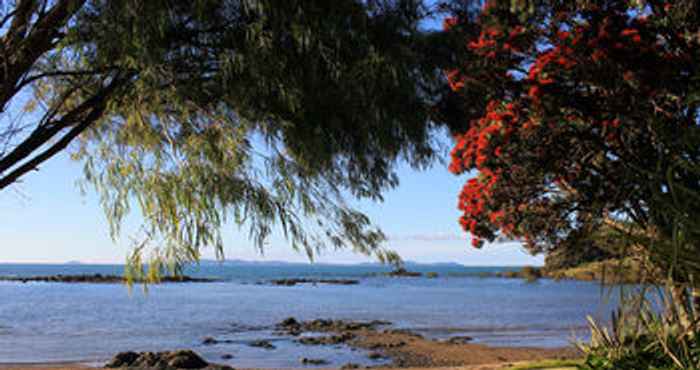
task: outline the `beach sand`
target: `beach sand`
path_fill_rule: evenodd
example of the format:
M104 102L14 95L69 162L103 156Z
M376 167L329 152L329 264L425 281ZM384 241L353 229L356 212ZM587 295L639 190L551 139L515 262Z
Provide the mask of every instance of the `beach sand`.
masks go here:
M428 339L408 333L403 333L399 331L385 331L363 330L358 333L358 339L350 344L358 347L376 351L392 359L394 364L399 367L424 368L442 367L441 368L483 365L502 365L526 361L536 361L548 359L574 359L582 356L576 348L560 348L496 347L478 344L466 343L453 343Z

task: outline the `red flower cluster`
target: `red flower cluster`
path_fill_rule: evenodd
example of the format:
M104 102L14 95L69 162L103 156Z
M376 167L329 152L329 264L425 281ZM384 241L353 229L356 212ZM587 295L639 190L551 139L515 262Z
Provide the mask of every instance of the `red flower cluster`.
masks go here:
M519 122L519 114L512 103L505 104L497 101L490 101L487 107L487 111L484 117L472 123L469 129L465 134L456 136L456 145L451 152L451 161L449 169L452 173L459 174L474 168L481 170L489 169L485 165L489 158L497 158L503 156L503 149L501 145L506 144Z
M487 201L493 189L496 185L499 179L499 174L486 169L480 173L479 177L470 179L464 186L459 196L458 207L463 213L460 219L460 224L465 231L471 232L472 236L472 244L475 248L481 246L482 241L478 236L477 228L479 223L487 219L499 222L503 219L504 211L487 212Z
M488 221L496 225L503 225L507 214L502 210L492 211L488 204L490 197L498 183L502 170L499 166L488 162L492 162L504 156L503 147L508 141L514 131L519 124L519 115L514 104L491 101L488 105L486 114L480 119L473 122L469 130L463 135L457 136L457 142L451 153L452 160L449 167L450 171L456 174L475 168L479 170L479 177L471 179L464 186L459 197L458 208L464 213L459 222L465 230L473 234L472 242L475 247L481 246L482 241L478 236L477 227L480 222Z
M490 12L497 7L489 5L471 35L479 34L467 41L467 49L477 56L475 63L467 60L462 68L445 72L452 90L461 92L468 88L470 100L487 89L482 118L469 121L468 128L456 136L449 169L454 175L477 171L478 176L467 181L460 193L458 206L461 211L460 225L473 235L473 246L480 246L484 239L493 239L497 232L538 242L542 233L556 237L567 223L569 210L578 208L564 204L556 211L551 208L570 190L613 189L616 180L609 180L600 171L610 171L613 178L618 164L599 163L601 159L619 160L621 153L638 150L624 146L637 145L642 127L633 125L640 117L636 109L644 106L646 116L662 115L678 106L666 99L673 86L668 81L684 78L681 66L691 63L693 55L700 55L700 41L689 41L685 50L660 37L668 26L644 17L635 17L621 5L615 10L590 8L585 12L569 11L546 25L516 24L506 11ZM443 25L447 30L456 24L456 19L447 19ZM591 197L604 196L606 191L591 191ZM542 221L546 217L560 221L556 225ZM468 71L470 84L466 86L464 76ZM512 72L516 77L503 78L507 72Z
M557 72L562 69L568 70L573 68L577 63L575 59L574 50L570 45L575 46L579 41L578 37L571 39L569 32L559 32L556 41L562 44L555 45L549 50L539 54L534 62L530 67L528 75L528 79L531 85L528 91L528 96L534 103L539 104L542 96L544 87L555 83L555 77Z

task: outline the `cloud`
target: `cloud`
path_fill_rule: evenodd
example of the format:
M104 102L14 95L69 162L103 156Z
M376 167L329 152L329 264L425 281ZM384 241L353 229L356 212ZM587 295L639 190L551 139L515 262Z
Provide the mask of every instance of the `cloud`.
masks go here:
M468 240L469 236L465 233L453 233L438 232L434 233L407 234L397 235L390 235L388 240L397 241L432 241L430 242L439 241L461 241Z
M445 241L460 241L471 240L471 236L467 233L441 232L436 232L434 233L402 234L389 235L389 241L424 241L428 242ZM488 244L494 245L507 244L521 244L518 240L511 239L503 236L499 236L493 242Z

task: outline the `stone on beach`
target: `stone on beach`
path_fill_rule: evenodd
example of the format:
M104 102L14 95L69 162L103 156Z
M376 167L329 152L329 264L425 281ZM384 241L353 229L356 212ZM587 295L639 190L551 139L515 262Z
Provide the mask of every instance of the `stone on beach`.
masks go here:
M465 344L471 342L475 338L468 336L454 336L446 340L447 343L454 344Z
M169 352L143 352L139 353L133 352L123 352L116 355L110 362L105 365L106 368L134 368L157 369L203 369L211 366L198 355L190 350L178 350ZM225 367L216 367L219 368L227 368Z

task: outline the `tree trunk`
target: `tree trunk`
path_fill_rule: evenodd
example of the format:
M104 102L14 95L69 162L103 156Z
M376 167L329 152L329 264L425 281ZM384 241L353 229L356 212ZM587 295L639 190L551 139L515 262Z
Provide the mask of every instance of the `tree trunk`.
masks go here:
M694 286L691 290L691 299L692 315L691 319L697 324L698 323L698 319L700 316L700 287L698 287Z

